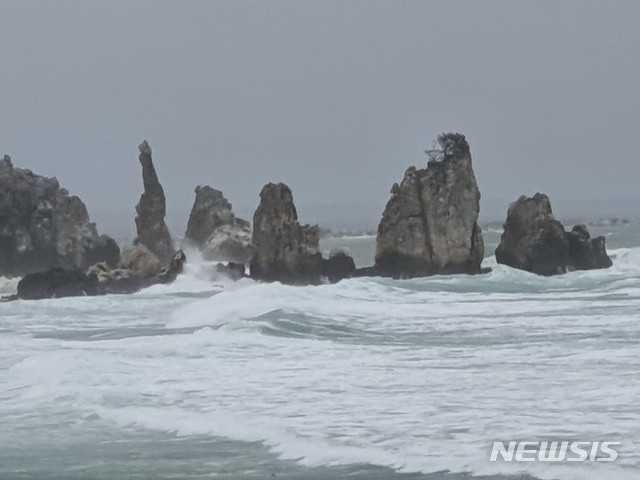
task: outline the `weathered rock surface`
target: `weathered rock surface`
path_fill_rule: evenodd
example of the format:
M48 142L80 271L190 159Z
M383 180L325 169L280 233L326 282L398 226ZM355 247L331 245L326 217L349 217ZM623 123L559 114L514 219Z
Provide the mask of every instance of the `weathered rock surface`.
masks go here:
M252 233L249 223L241 219L237 219L235 224L231 225L223 225L215 229L202 249L203 257L209 260L217 260L248 264L252 257L253 252L251 244L252 238Z
M138 147L140 152L139 158L142 168L144 191L136 208L137 215L135 219L138 234L133 244L142 244L157 256L163 266L168 265L176 252L169 231L165 222L166 210L166 201L163 189L158 179L152 160L152 151L146 140Z
M232 206L220 191L207 186L198 186L195 190L196 197L189 219L185 236L186 245L193 245L201 251L205 259L210 260L228 261L240 263L248 263L252 257L251 242L251 231L249 222L236 217L232 210Z
M522 196L509 206L507 217L500 243L495 251L497 262L541 275L553 275L575 270L585 270L611 267L612 263L606 252L604 236L592 239L585 225L576 225L571 232L566 232L563 225L554 218L549 198L545 194L537 193L532 197Z
M95 285L89 282L86 273L79 269L72 269L68 270L57 267L46 271L27 274L18 284L17 291L17 297L23 299L41 299L59 297L91 295L95 294Z
M120 268L111 269L106 263L99 263L91 267L88 272L77 269L68 269L56 268L44 271L28 274L18 283L17 294L13 299L22 299L31 300L77 296L90 296L110 294L126 294L133 293L155 284L165 284L173 282L183 269L186 258L182 251L178 251L170 261L168 268L162 270L153 275L149 275L144 272Z
M408 168L400 185L394 184L391 191L392 196L387 205L378 228L375 271L381 275L399 278L431 275L435 274L480 273L484 250L481 230L477 223L480 195L473 170L469 146L462 134L443 134L438 138L439 148L430 152L431 159L426 169Z
M146 276L152 276L158 274L162 269L161 263L158 257L146 247L142 244L138 244L123 251L118 267L121 269L137 272L141 275Z
M356 275L356 268L355 263L352 257L343 252L339 251L330 255L329 259L324 262L324 274L328 279L332 283L339 281L346 278L350 278Z
M29 170L14 167L9 156L5 155L0 161L0 276L20 276L46 269L59 268L74 268L85 269L97 262L104 262L114 267L118 262L120 254L119 248L115 241L107 236L98 236L95 224L91 222L85 205L78 197L69 195L67 191L59 186L57 179L40 176Z
M612 261L606 252L605 241L605 237L601 236L592 239L585 225L575 225L571 231L566 233L569 241L569 255L570 263L569 267L578 270L600 269L612 267Z
M232 210L232 206L224 196L222 192L206 185L204 186L197 186L195 189L195 199L188 222L185 238L198 247L203 246L213 231L220 226L233 223L235 216Z
M324 266L322 256L319 250L319 227L300 224L290 188L282 183L275 184L271 183L264 186L260 194L261 202L254 215L252 242L254 253L250 267L250 276L255 279L267 281L278 281L291 284L320 284Z

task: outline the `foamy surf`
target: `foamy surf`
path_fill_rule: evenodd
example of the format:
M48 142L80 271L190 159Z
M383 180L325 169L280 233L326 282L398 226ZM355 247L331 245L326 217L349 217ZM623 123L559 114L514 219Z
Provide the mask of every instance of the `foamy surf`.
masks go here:
M21 278L12 278L0 277L0 296L11 295L15 294L17 291L17 286Z
M640 468L639 439L640 395L633 381L639 368L640 248L616 249L613 269L573 273L547 279L485 261L495 269L487 275L434 277L399 281L377 278L359 278L317 287L299 287L243 281L227 284L212 275L212 264L193 259L176 283L144 290L135 295L61 299L38 302L15 302L3 305L2 339L13 348L0 350L0 411L5 425L0 440L12 446L0 455L0 475L10 479L2 469L35 445L55 458L71 458L77 449L85 457L127 435L140 440L129 448L144 448L144 442L176 439L171 455L187 459L205 476L224 470L229 478L263 478L266 472L294 469L293 478L335 478L335 467L346 476L373 478L368 466L384 468L381 479L398 472L446 480L456 474L514 479L525 473L539 479L632 479ZM623 445L616 464L490 463L488 459L492 441L555 438L618 439ZM255 460L256 444L265 449L264 466L252 471L246 466ZM227 442L234 444L232 460L216 455ZM211 446L201 458L189 457L205 440ZM153 477L164 478L149 461L144 466ZM60 457L60 445L76 445ZM56 471L72 475L61 462Z

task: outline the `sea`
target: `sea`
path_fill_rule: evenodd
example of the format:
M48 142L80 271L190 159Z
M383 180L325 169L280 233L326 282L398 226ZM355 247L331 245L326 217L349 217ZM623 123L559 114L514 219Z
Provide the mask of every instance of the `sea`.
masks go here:
M257 283L248 279L233 283L215 275L213 266L190 251L186 272L174 284L154 286L129 296L86 297L0 303L0 479L83 479L279 479L572 480L623 480L640 478L640 225L633 223L591 226L592 234L605 235L614 266L606 270L574 272L548 279L497 264L493 252L500 239L500 226L485 228L487 274L442 276L407 280L356 278L329 285L302 287ZM490 462L490 452L494 441L619 441L618 456L614 462ZM376 239L370 235L323 238L322 250L346 249L361 267L372 263ZM0 279L1 294L15 292L16 280Z

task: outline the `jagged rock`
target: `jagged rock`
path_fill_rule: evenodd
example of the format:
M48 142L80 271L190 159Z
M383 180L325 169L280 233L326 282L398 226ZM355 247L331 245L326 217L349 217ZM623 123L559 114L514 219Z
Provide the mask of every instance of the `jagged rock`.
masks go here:
M204 258L208 260L218 260L229 261L239 263L248 263L252 256L253 251L251 245L252 235L249 223L243 220L237 219L235 224L231 225L223 225L215 229L207 241L202 251Z
M97 263L103 262L110 267L114 267L119 264L121 252L120 248L114 239L106 235L101 235L92 248L86 251L83 262L80 263L84 267L93 265Z
M264 186L260 194L261 202L254 215L252 242L254 253L250 267L250 276L255 279L269 281L278 281L291 284L315 284L320 283L323 270L323 260L319 250L319 230L317 226L301 225L298 221L297 213L290 188L282 183L276 184L270 183Z
M13 167L10 157L6 155L0 162L0 276L21 276L39 271L58 267L68 269L77 268L84 270L94 263L103 261L114 267L119 262L120 250L115 241L107 236L98 236L95 224L91 222L85 205L77 196L69 196L67 189L60 188L57 179L36 175L32 171Z
M569 251L568 240L563 225L553 217L550 201L546 195L538 193L531 198L523 196L509 206L507 217L500 243L495 251L497 262L542 275L551 275L564 272L564 268L569 262Z
M158 179L152 160L152 151L146 140L138 146L140 153L139 158L142 168L144 191L136 208L137 215L135 219L137 230L137 237L134 244L142 244L157 256L162 265L167 265L176 253L173 244L169 231L165 222L166 208L166 201L163 189Z
M179 274L183 273L186 256L180 249L172 258L167 268L165 268L153 274L149 274L144 270L127 269L119 268L111 270L106 269L100 264L96 265L88 273L87 277L91 283L96 283L96 295L113 294L127 294L134 293L144 288L157 284L168 284L173 282Z
M40 299L73 296L95 295L96 289L96 282L90 281L85 273L79 269L73 269L67 270L58 267L45 271L27 274L18 284L17 293L18 298L31 300Z
M570 266L577 270L584 270L608 268L612 266L612 262L606 251L605 242L605 237L601 236L591 239L590 234L585 225L575 225L571 232L567 232L567 236L569 241L569 250Z
M375 271L384 276L401 277L411 277L438 274L469 273L481 273L481 264L484 254L484 247L481 230L477 223L480 195L473 170L469 146L462 134L443 134L438 138L439 148L429 152L431 158L426 169L408 168L400 185L394 184L391 191L392 196L387 205L378 228Z
M178 250L174 255L171 260L168 268L163 270L159 274L161 281L160 283L171 283L176 279L178 275L184 272L184 265L188 259L182 250Z
M145 246L141 244L138 244L123 251L119 266L121 269L133 271L145 276L152 276L158 274L162 269L161 263L158 257Z
M186 243L194 246L201 251L205 259L210 260L230 261L240 263L246 263L250 261L252 255L251 244L251 231L249 222L236 217L232 210L232 206L220 191L207 186L198 186L195 190L196 196L189 219L185 239Z
M329 259L325 261L324 275L327 276L330 282L334 283L344 279L353 277L356 273L356 268L355 263L352 257L343 252L339 251L331 254Z
M522 196L509 206L507 217L500 243L495 252L497 262L541 275L554 275L573 270L583 270L610 267L612 263L606 252L604 236L592 239L585 225L576 225L571 232L566 232L563 225L554 218L549 198L545 194L537 193L532 197Z
M198 247L202 247L215 229L223 225L231 224L235 220L235 216L232 210L232 206L224 196L222 192L206 185L195 187L195 199L188 222L185 238Z
M165 284L173 282L183 270L186 257L182 251L178 251L171 260L168 267L154 275L148 275L143 272L120 268L112 269L104 262L92 266L86 273L78 269L67 270L59 268L28 274L18 284L17 295L9 300L20 299L32 300L76 296L90 296L110 294L130 294L155 284Z
M91 277L92 276L96 278L100 282L104 282L112 278L128 278L132 276L132 271L127 269L118 267L119 268L111 269L105 262L101 262L93 265L87 270L86 274Z

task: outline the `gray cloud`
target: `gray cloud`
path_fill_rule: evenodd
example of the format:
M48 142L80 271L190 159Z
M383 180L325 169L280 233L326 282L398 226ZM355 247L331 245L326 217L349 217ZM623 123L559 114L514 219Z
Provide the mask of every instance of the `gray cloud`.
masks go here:
M133 208L142 190L136 145L146 137L153 147L156 165L178 227L184 228L196 184L206 183L221 189L246 216L257 204L260 187L268 181L288 181L306 219L346 215L336 204L348 204L362 222L375 225L394 181L399 181L406 166L426 162L423 152L442 131L462 131L470 141L478 182L489 207L538 190L547 192L560 210L572 200L585 199L594 204L603 199L638 198L638 130L640 115L639 75L640 5L637 1L490 2L299 1L247 2L234 0L222 2L117 1L113 2L0 2L0 151L11 154L16 165L57 177L72 192L81 195L98 221L117 211L133 226Z

